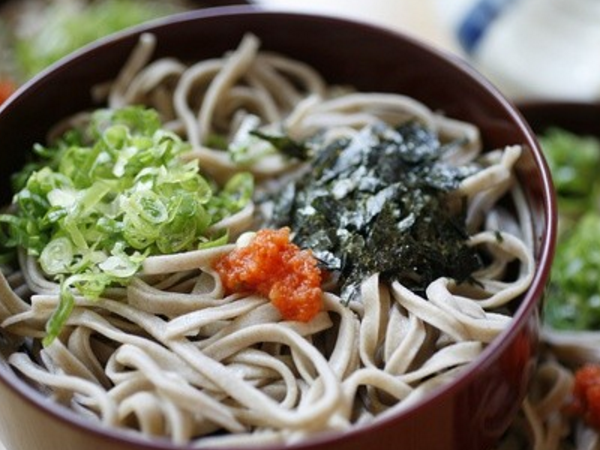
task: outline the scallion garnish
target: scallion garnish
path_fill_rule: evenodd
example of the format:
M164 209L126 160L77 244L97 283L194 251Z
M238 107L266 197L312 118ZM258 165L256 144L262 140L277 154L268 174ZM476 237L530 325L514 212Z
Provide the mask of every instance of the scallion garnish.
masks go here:
M253 182L251 175L244 173L236 175L221 189L200 174L197 162L186 162L180 157L190 146L178 136L161 128L156 111L139 107L129 107L119 110L99 110L92 115L88 125L82 129L69 132L51 148L36 146L36 153L44 160L27 166L26 171L15 178L20 185L14 199L18 211L13 215L0 215L0 222L3 226L0 242L4 248L22 247L37 258L43 271L61 284L59 305L47 325L46 346L57 336L68 319L74 303L73 288L89 300L97 300L108 286L126 285L148 255L173 253L227 243L227 233L212 235L207 231L211 225L243 208L252 198Z

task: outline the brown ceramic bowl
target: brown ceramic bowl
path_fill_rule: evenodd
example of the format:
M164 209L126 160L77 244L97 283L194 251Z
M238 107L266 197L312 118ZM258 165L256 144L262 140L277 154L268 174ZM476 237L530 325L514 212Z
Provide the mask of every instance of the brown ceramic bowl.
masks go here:
M453 383L443 386L412 407L396 415L342 434L313 437L292 447L301 450L364 450L377 448L477 450L490 448L511 422L527 389L535 358L540 324L539 311L553 253L556 215L549 173L533 134L516 109L489 84L463 63L395 32L335 18L266 11L243 7L198 11L170 18L103 41L63 61L31 81L0 109L0 192L4 203L10 199L8 175L23 164L27 150L36 142L41 141L48 127L62 118L92 105L89 86L115 76L142 32L151 29L158 37L157 54L197 60L220 55L236 46L244 33L251 31L261 38L264 47L303 60L317 68L332 83L350 84L359 89L405 93L452 117L471 121L480 127L486 149L517 143L524 144L527 149L518 164L518 174L531 209L535 236L537 269L532 285L519 302L512 323ZM0 363L0 432L9 450L180 450L184 448L157 441L151 442L113 430L101 428L52 403L15 376L5 363Z

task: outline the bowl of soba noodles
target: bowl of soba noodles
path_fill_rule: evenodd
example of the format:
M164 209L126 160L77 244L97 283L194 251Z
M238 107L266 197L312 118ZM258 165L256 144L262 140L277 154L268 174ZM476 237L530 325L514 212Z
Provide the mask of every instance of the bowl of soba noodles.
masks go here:
M246 6L188 12L142 25L100 40L60 61L25 84L0 108L1 230L0 324L2 356L0 367L0 432L9 450L256 448L336 449L399 448L415 450L491 448L516 416L536 366L541 305L554 249L556 212L550 175L534 134L514 107L486 81L460 61L396 32L334 17L268 11Z

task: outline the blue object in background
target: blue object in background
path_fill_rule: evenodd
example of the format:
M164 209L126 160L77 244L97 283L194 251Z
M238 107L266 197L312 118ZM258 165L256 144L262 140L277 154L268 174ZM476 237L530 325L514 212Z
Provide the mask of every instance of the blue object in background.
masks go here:
M458 27L457 32L457 38L459 43L466 53L471 54L475 49L489 27L503 11L518 0L481 0L475 4L473 8L467 13Z

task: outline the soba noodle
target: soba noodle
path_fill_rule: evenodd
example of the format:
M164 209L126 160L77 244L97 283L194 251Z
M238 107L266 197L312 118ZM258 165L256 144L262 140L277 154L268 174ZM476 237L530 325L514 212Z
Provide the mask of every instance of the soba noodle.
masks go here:
M44 349L40 344L46 322L59 303L58 285L47 278L33 258L21 252L20 267L0 276L0 321L6 339L15 345L8 359L11 366L56 401L107 426L137 430L147 437L162 436L176 442L201 446L293 443L315 433L345 429L400 410L418 401L434 388L455 378L510 322L507 305L526 291L534 274L533 233L526 200L512 170L522 151L517 145L481 154L481 143L475 126L441 116L412 98L398 94L360 93L328 86L315 70L301 62L259 50L258 39L247 35L237 49L223 57L189 64L168 58L151 61L155 37L145 34L116 80L93 90L98 101L106 101L110 109L139 103L158 110L166 128L178 132L193 145L187 158L197 158L202 168L221 181L239 170L226 153L208 146L213 131L233 139L248 113L259 117L264 129L283 130L296 139L307 139L319 131L330 142L341 136L353 137L362 127L382 121L395 125L416 120L435 132L445 141L461 138L465 144L445 156L447 164L461 165L477 161L484 169L462 182L457 193L468 201L467 226L471 233L470 245L485 248L490 260L483 269L473 274L476 283L458 283L448 278L438 278L421 296L397 282L384 283L376 273L361 283L360 298L345 305L332 290L324 293L324 309L309 323L284 321L268 300L258 295L227 294L213 266L216 259L244 243L253 227L253 210L250 206L216 227L229 228L238 242L215 248L147 258L139 275L125 288L109 288L98 302L76 296L75 307L60 337ZM297 163L273 153L244 168L266 182L300 168ZM514 215L497 203L505 197L514 205ZM509 267L519 267L515 276L505 277ZM67 129L73 121L61 124L59 130Z

